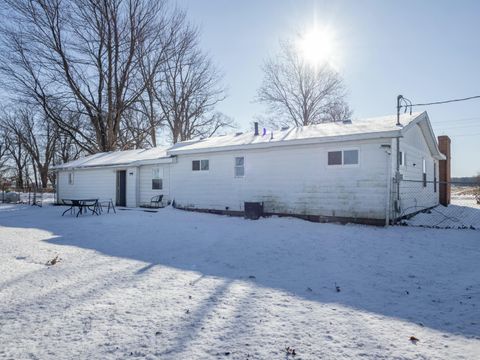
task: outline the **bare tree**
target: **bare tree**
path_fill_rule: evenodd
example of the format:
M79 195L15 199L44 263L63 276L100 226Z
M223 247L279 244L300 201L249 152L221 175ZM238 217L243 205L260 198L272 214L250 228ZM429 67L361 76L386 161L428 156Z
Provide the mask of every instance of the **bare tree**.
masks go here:
M7 152L8 151L7 144L5 136L5 135L0 126L0 181L4 176L2 175L4 175L8 168L8 162L9 158Z
M28 164L29 156L25 149L21 140L16 133L12 131L8 128L2 125L2 132L4 136L6 149L7 151L6 153L12 164L11 166L16 187L23 188L27 184L28 178Z
M53 162L54 165L65 163L78 159L82 152L82 148L78 146L74 138L71 137L69 133L58 129L58 133L56 138L55 151ZM69 113L70 114L65 114L65 120L72 124L73 127L77 128L81 127L78 115L73 114Z
M181 22L182 15L174 16L166 5L166 0L3 0L8 6L2 15L13 20L4 23L1 30L3 46L0 52L0 71L5 77L4 85L15 93L40 105L49 118L64 132L68 134L85 152L109 151L117 149L124 113L133 106L144 92L146 85L145 78L150 79L165 59L165 54L177 29L176 22ZM67 112L80 115L81 127L73 126L63 114ZM146 58L150 59L148 73L140 65Z
M345 101L346 92L342 77L327 64L316 66L305 61L289 41L281 42L281 50L277 57L266 60L263 66L264 77L263 82L257 93L256 101L267 105L276 125L286 126L290 125L297 126L315 124L325 122L342 120L351 116L351 112Z
M202 137L211 136L221 128L234 126L232 119L214 110L216 105L225 99L226 95L225 89L221 84L222 76L209 57L200 50L198 42L199 36L198 30L185 23L183 31L177 33L166 61L159 68L149 87L149 100L153 94L158 106L158 119L164 122L169 130L169 135L173 143L190 139L194 137Z
M28 155L31 164L33 168L33 174L36 185L41 184L42 188L46 188L49 180L49 170L54 158L55 150L58 134L58 129L50 120L34 109L25 107L16 109L10 112L4 112L2 119L2 124L15 138Z

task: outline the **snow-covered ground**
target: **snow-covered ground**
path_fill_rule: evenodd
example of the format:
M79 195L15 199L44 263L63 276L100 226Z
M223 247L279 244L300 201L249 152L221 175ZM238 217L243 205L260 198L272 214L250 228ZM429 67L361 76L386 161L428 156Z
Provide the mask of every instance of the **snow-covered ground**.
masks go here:
M122 358L177 359L359 359L479 359L480 355L480 239L479 231L429 229L413 227L382 228L353 225L316 224L289 218L270 218L253 221L230 217L186 212L167 208L155 213L134 210L99 216L61 217L63 207L47 206L42 208L19 205L0 205L0 359L118 359ZM57 255L61 260L51 267L45 264ZM296 356L288 355L284 348L295 347ZM412 335L420 341L410 341Z
M448 207L440 205L430 210L416 215L410 219L403 221L405 225L430 227L447 229L451 228L456 229L462 229L467 228L480 230L480 206L473 196L466 195L464 196L452 196L451 203Z

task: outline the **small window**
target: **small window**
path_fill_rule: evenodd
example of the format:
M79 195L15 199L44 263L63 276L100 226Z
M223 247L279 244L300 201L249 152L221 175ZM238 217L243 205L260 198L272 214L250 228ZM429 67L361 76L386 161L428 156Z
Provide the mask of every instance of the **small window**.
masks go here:
M399 155L400 166L406 166L406 153L401 151Z
M158 168L156 168L152 170L152 190L161 190L163 187L163 181L160 175L160 169Z
M69 185L73 185L74 183L74 176L73 172L69 172L68 175L68 183Z
M245 173L245 169L244 166L245 162L244 157L235 157L235 177L244 177Z
M423 187L426 187L427 186L427 182L426 165L426 161L423 157L422 162L423 179Z
M348 150L343 152L344 158L344 165L351 165L358 164L358 150Z
M209 160L193 160L192 163L192 171L208 171L209 169Z
M331 151L333 152L328 152L328 165L341 165L342 163L342 152L340 151Z
M204 171L208 171L209 169L209 160L201 160L201 170Z
M359 151L357 150L345 150L341 151L332 151L328 152L328 165L357 165L359 162Z

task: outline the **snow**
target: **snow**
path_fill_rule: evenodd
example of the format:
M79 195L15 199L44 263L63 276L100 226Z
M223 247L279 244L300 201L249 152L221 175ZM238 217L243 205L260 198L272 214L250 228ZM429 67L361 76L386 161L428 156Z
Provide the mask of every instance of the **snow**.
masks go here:
M396 115L355 120L350 123L337 122L291 128L284 130L267 131L265 135L256 136L251 132L234 134L180 142L169 148L159 147L146 150L142 149L99 153L66 163L62 165L55 166L55 169L68 169L104 166L135 165L145 161L155 160L167 158L173 155L182 154L200 150L216 151L220 148L260 144L276 144L299 140L334 138L342 136L346 136L397 132L401 129L396 124ZM414 113L410 114L401 114L400 121L403 127L409 124L424 113Z
M105 152L87 156L55 167L55 169L90 167L120 165L129 165L144 161L161 159L168 157L167 152L167 148L160 147L149 149L141 149L121 151L111 152Z
M396 125L397 121L396 115L386 116L354 120L350 123L336 122L332 122L313 125L289 128L284 130L274 130L273 134L269 129L264 136L261 128L259 136L255 136L253 131L248 132L207 138L200 140L193 140L177 143L169 151L170 154L181 154L195 151L204 150L260 144L276 144L300 140L333 138L344 136L397 132L402 128ZM411 114L401 114L400 121L403 128L423 114L418 112Z
M460 229L467 228L480 230L480 206L475 200L474 196L453 196L450 205L446 206L440 205L430 210L418 214L404 222L405 225L431 227L449 229L447 228Z
M251 221L240 218L188 212L166 208L155 213L132 210L97 216L60 216L65 208L53 206L0 205L0 358L65 359L77 358L216 359L475 359L480 355L480 269L478 265L480 242L479 231L395 227L383 228L355 225L318 224L290 218L269 218ZM51 267L45 264L57 255L61 260ZM295 348L297 355L293 357L285 352L287 346ZM415 344L409 340L411 335L420 340Z

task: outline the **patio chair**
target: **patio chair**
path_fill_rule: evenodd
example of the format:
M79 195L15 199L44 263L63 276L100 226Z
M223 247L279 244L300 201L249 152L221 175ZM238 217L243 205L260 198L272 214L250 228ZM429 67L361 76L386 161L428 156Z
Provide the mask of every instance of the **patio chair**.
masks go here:
M111 208L116 215L116 210L112 199L111 198L109 199L102 199L98 201L98 207L101 213L102 211L103 213L104 207L107 207L107 213L111 212L110 211Z
M150 206L152 207L156 207L157 208L161 207L163 198L163 195L159 195L152 197L150 202Z

